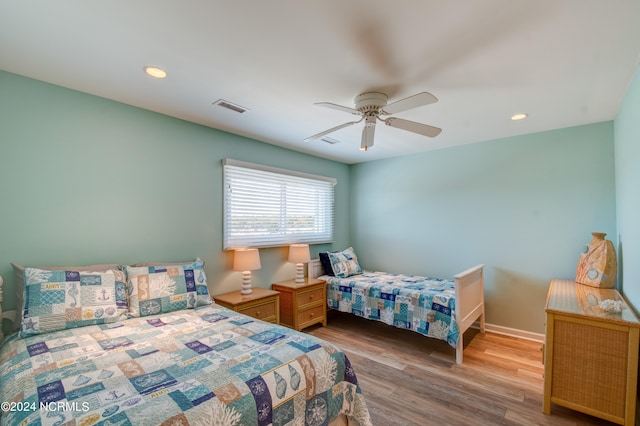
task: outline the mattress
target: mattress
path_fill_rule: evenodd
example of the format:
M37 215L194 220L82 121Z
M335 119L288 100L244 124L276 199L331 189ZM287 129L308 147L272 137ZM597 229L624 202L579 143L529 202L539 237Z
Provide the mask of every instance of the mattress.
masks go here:
M3 403L0 423L4 425L27 424L57 425L156 424L209 425L324 425L345 414L351 424L370 425L370 419L354 370L345 354L328 342L287 328L259 321L216 305L131 319L120 322L62 330L21 339L15 333L0 346L0 399Z
M328 307L365 318L382 322L395 327L411 330L426 336L446 341L455 348L458 342L459 330L455 320L455 282L451 280L380 272L366 272L345 278L323 275L318 278L327 281L327 299Z

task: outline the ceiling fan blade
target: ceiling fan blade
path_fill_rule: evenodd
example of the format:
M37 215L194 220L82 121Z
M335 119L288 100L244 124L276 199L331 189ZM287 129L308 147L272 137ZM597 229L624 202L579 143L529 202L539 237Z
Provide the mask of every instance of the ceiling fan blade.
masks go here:
M366 120L364 128L363 128L361 144L360 151L366 151L373 146L374 142L375 128L375 116L369 116Z
M438 100L435 96L428 92L422 92L417 94L397 101L387 105L382 108L385 114L393 114L411 109L430 104L437 102Z
M303 140L306 142L318 139L326 135L337 131L341 129L358 123L363 120L359 120L359 121L348 122L332 128L314 135L306 138Z
M320 102L322 103L315 103L314 105L320 106L328 108L334 109L345 112L355 115L359 115L361 114L358 110L340 105L332 103L324 102Z
M435 137L441 133L442 129L424 124L411 121L395 117L391 117L384 120L385 124L392 127L401 129L429 137Z

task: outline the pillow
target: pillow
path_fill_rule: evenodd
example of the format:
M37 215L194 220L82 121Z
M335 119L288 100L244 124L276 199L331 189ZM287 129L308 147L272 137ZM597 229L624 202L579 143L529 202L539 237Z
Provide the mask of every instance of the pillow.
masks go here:
M11 263L16 277L16 312L17 312L13 327L13 331L17 331L20 330L22 316L22 312L24 308L24 273L26 266L19 264ZM117 264L95 264L97 265L81 266L70 266L34 267L36 268L46 270L82 271L99 272L105 272L109 270L119 270L120 266Z
M90 325L115 322L125 318L122 313L126 312L126 296L123 271L111 270L104 272L80 271L48 270L27 267L24 271L24 306L20 331L20 336L25 337L38 334Z
M194 262L180 265L170 264L143 267L125 266L127 277L127 290L129 302L129 317L139 317L185 309L190 309L213 303L208 291L207 281L202 261L198 259Z
M335 276L334 271L333 273L331 262L329 258L329 252L319 252L319 258L322 265L324 269L326 275L331 276Z
M353 248L349 246L349 248L340 252L329 252L328 255L332 269L336 277L345 278L353 275L362 274L362 270L359 264Z

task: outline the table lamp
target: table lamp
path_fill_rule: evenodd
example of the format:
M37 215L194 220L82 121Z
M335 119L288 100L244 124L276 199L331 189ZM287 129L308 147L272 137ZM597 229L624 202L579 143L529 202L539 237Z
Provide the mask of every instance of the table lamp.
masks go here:
M257 249L247 248L249 249L236 249L234 253L233 270L236 271L242 271L243 280L242 285L241 294L247 295L252 293L251 278L251 271L256 270L261 268L259 253Z
M309 248L308 244L292 244L289 248L289 254L288 261L296 264L296 272L295 283L304 283L304 278L303 263L307 263L311 260Z

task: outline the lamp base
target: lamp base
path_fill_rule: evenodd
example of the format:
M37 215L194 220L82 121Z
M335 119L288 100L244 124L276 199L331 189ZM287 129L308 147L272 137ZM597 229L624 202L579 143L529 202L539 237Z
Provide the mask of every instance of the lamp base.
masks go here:
M304 277L304 272L303 267L304 267L303 263L297 263L296 266L296 273L295 282L298 283L303 283L305 282Z
M243 279L240 293L244 295L247 295L252 293L251 277L251 271L243 271L242 273Z

